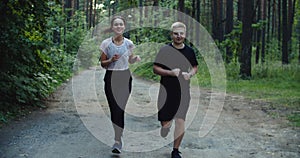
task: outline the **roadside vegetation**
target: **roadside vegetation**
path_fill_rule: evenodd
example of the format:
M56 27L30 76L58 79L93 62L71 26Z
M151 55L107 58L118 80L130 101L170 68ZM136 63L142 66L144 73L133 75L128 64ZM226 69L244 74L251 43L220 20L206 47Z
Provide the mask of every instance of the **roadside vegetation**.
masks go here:
M158 6L171 9L178 10L185 13L196 21L201 23L213 37L223 57L226 70L227 92L270 103L265 111L274 117L285 117L290 121L290 126L300 126L300 18L299 1L280 1L276 0L261 4L265 6L256 6L256 10L251 10L256 17L252 19L245 14L230 14L243 11L247 12L249 8L248 3L255 4L253 0L245 1L243 8L238 1L226 1L226 19L224 10L216 9L212 6L222 5L223 1L218 0L214 1L208 0L206 5L200 0L183 1L160 0L146 1L137 0L125 1L99 0L66 0L62 1L54 0L16 0L12 1L4 0L0 2L0 25L0 46L1 50L0 67L0 124L5 123L14 118L19 118L26 115L36 108L45 108L45 100L60 86L73 76L77 72L96 65L99 59L98 41L95 41L95 36L102 36L97 34L97 24L108 17L119 12L142 6ZM152 72L153 58L161 45L170 42L168 31L154 28L141 28L127 31L125 37L130 38L136 45L151 44L136 49L136 54L143 52L147 58L143 58L143 62L131 67L135 75L151 80L158 81L159 77ZM131 27L141 24L147 20L154 26L160 23L167 23L168 21L163 19L171 13L158 14L160 10L144 9L134 13L128 13L128 23ZM204 88L211 88L211 77L206 64L198 52L199 72L196 76L199 82L192 83ZM277 12L285 13L279 16L272 12L267 12L263 9L267 5ZM196 35L196 28L190 28L189 36ZM243 30L243 22L247 24L247 31ZM220 28L220 23L226 24L226 28ZM272 18L261 17L262 14ZM102 30L108 26L100 26ZM279 8L281 3L286 5ZM248 36L242 36L244 32Z
M264 102L268 102L268 107L263 107L263 110L273 117L284 117L290 121L290 125L300 127L300 66L296 57L291 62L289 65L282 65L280 59L280 55L274 57L274 54L280 54L279 50L274 49L273 47L278 47L276 42L272 45L270 45L266 59L267 62L255 64L252 65L252 77L246 80L241 78L239 75L239 64L236 59L229 63L224 62L226 70L226 81L227 85L226 92L229 94L235 94L243 96L247 98L259 100ZM191 84L199 84L199 87L206 89L211 89L211 77L206 64L198 53L198 59L199 65L197 74L196 76L198 81ZM151 60L130 67L134 70L135 75L147 79L154 81L159 81L159 76L155 75L152 70L152 64ZM141 51L146 51L149 56L153 56L158 49L153 46L149 47L144 47L140 50L136 50L137 53ZM253 57L255 52L253 51ZM255 59L253 58L253 64Z

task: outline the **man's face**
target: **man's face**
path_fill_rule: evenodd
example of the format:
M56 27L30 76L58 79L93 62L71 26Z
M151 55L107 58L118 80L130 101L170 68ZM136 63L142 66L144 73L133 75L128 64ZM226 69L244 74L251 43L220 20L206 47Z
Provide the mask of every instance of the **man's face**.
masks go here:
M184 42L186 36L186 32L184 28L180 27L178 28L174 28L172 32L171 31L171 36L173 43L178 44L180 44Z

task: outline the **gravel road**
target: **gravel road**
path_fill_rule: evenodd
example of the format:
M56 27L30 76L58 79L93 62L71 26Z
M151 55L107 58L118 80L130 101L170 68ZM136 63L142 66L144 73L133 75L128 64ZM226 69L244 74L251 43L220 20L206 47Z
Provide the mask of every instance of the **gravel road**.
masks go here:
M159 123L156 117L155 99L157 96L158 84L137 78L133 79L133 91L126 110L126 115L124 139L124 152L118 156L111 154L111 146L113 142L112 128L109 119L109 112L103 90L103 76L104 70L92 68L74 76L71 80L60 87L52 96L47 99L47 109L34 111L24 118L13 121L0 129L0 158L7 158L111 158L115 157L128 158L169 158L172 147L172 133L166 139L159 137ZM269 105L265 102L248 99L238 95L226 94L224 105L221 111L209 114L218 118L216 123L203 121L208 111L211 107L209 106L215 94L209 90L202 90L192 87L192 98L191 107L189 111L185 136L180 149L184 158L291 158L300 157L300 129L287 126L287 121L282 118L275 118L268 115L263 110ZM211 130L209 125L213 125Z

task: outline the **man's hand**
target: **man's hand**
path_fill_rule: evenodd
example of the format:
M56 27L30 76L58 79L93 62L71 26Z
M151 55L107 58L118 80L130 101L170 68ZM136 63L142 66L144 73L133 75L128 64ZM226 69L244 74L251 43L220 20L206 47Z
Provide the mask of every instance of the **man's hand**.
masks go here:
M171 76L175 76L178 77L180 73L181 70L178 68L174 68L176 69L172 69L171 72L172 72Z
M186 72L182 72L182 74L185 80L190 80L190 79L192 75L190 73Z

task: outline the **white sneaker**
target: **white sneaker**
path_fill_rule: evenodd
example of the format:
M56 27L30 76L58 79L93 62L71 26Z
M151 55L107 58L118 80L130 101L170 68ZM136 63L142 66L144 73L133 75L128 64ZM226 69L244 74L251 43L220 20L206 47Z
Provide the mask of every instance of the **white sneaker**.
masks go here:
M112 153L119 154L121 153L122 146L122 142L117 143L117 142L113 145L112 149Z

